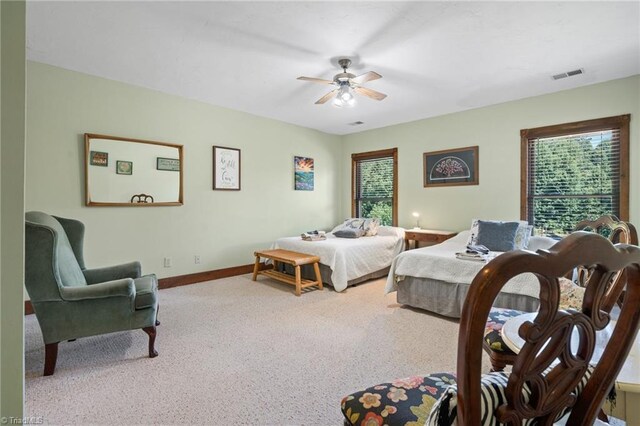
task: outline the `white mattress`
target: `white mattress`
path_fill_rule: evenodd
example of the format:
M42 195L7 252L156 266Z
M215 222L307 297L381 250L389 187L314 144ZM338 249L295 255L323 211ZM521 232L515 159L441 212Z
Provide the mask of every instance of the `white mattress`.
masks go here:
M396 291L405 276L431 279L460 284L470 284L478 272L485 266L484 262L457 259L454 253L466 250L469 231L463 231L454 237L440 244L404 252L397 256L393 261L385 289L385 294ZM539 298L539 283L533 274L527 273L515 277L506 284L502 291L507 293L523 295ZM556 242L547 238L543 241L540 237L532 237L537 248L541 245L550 245ZM499 256L501 252L492 252L492 255Z
M394 259L404 248L404 229L392 227L380 227L379 235L371 237L364 237L353 239L335 237L332 233L327 233L327 239L322 241L305 241L298 237L279 238L272 247L319 256L321 263L331 268L332 272L331 278L336 292L345 290L349 281L380 270L389 267Z

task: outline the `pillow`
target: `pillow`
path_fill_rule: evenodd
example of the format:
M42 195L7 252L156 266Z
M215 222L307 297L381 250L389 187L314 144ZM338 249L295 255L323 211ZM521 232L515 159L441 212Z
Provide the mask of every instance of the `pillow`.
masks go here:
M357 238L361 237L365 235L363 230L359 229L341 229L333 233L336 237L343 238Z
M380 220L377 218L348 218L341 224L335 227L332 231L335 234L336 231L343 230L362 230L364 236L375 236L377 232L380 225Z
M484 221L478 220L478 229L477 244L486 246L490 251L497 251L506 252L514 249L514 242L516 233L519 226L519 222L496 222Z
M516 235L516 240L515 249L522 249L527 247L528 240L532 234L533 226L530 226L527 221L518 221L519 225L518 233ZM477 239L478 233L478 225L479 219L473 219L471 223L470 232L469 238L466 245L478 245ZM493 222L502 223L505 221L490 221Z
M365 236L373 236L377 235L379 227L380 227L380 219L378 218L372 218L370 219L366 219L364 227L365 231Z
M528 245L529 240L532 234L533 226L529 225L525 222L524 224L520 222L515 236L514 243L514 249L517 250L525 249Z
M506 390L509 374L502 372L490 372L482 375L480 384L481 404L483 408L480 425L498 426L502 424L498 422L496 415L498 408L507 402ZM457 384L452 384L433 405L425 425L436 426L443 424L456 424L457 414ZM576 396L580 395L594 371L594 366L589 366L573 392ZM529 386L525 384L522 394L522 403L526 405L530 400L532 392ZM559 420L569 412L571 408L566 408L557 415L555 421ZM532 419L524 419L523 425L532 425L538 423ZM553 367L548 367L542 375L547 375L552 371Z
M560 292L559 309L563 310L572 309L580 311L582 310L582 305L586 288L578 285L566 278L560 278L559 281Z

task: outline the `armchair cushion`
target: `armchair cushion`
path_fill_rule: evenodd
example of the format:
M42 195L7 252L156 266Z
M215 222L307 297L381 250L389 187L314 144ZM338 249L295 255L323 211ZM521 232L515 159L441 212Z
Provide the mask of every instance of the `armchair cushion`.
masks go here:
M117 280L100 283L89 286L73 287L60 287L60 293L64 301L77 301L91 299L109 298L121 296L122 297L133 298L136 292L134 282L135 281L127 277L126 279Z
M414 376L374 386L347 396L342 399L342 412L346 419L348 424L379 425L386 424L390 425L409 424L421 425L425 423L434 404L451 384L455 384L455 376L449 373L441 373L427 376Z
M157 304L157 278L153 273L136 279L134 281L136 291L135 302L135 309L142 309L154 306Z
M88 284L92 284L100 282L109 281L125 278L130 278L135 279L141 277L141 267L140 262L135 261L124 264L114 266L90 269L86 269L82 271Z

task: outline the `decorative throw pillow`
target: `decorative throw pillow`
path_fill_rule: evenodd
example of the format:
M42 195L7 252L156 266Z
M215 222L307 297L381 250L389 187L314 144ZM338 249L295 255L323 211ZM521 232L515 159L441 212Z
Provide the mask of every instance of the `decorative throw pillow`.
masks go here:
M519 226L519 222L493 222L480 220L478 223L478 231L477 244L486 246L489 250L494 251L506 252L514 249L514 243L516 232Z
M501 425L496 416L496 413L499 407L507 402L506 395L506 389L508 381L508 374L503 372L493 372L485 374L481 377L480 402L483 408L481 420L479 424L483 426L497 426ZM453 384L444 392L432 407L428 418L425 424L431 426L438 426L444 424L450 425L455 423L457 416L457 384ZM574 393L577 397L581 393L593 373L593 366L587 368L582 379L575 388ZM530 400L532 392L529 386L525 385L522 394L523 403L528 404ZM571 409L566 408L560 412L555 420L558 421L567 414ZM537 424L537 421L533 419L525 419L523 425L527 426ZM550 366L542 375L548 374L553 369Z
M572 309L580 311L582 309L582 305L586 288L578 285L566 278L560 278L559 281L560 292L559 309L563 310Z
M341 224L335 227L332 231L334 234L338 231L343 230L361 230L363 234L358 236L373 236L377 235L378 229L380 225L380 220L377 218L348 218Z
M523 249L527 247L529 239L533 232L533 226L529 225L527 221L518 221L519 225L515 240L514 249ZM477 245L478 229L478 225L479 219L473 219L471 223L469 238L466 245ZM504 221L491 221L489 222L504 223Z
M525 249L528 245L529 240L532 234L533 226L526 223L526 221L524 225L521 221L515 234L514 245L514 249L517 250Z
M333 233L336 237L343 238L358 238L363 236L365 232L361 229L341 229Z
M364 226L365 232L365 236L373 236L377 235L379 226L380 226L380 220L377 218L372 218L370 219L366 219Z

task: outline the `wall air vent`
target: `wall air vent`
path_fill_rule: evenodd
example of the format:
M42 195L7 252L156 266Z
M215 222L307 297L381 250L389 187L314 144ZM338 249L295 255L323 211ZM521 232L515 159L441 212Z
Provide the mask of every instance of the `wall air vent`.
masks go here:
M348 125L355 126L361 125L365 123L362 121L354 121L356 122L348 123Z
M563 79L565 78L574 76L584 74L584 69L577 69L575 70L574 70L558 74L552 76L552 79L555 80Z

